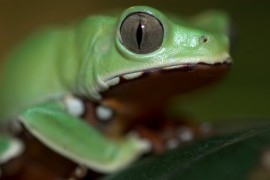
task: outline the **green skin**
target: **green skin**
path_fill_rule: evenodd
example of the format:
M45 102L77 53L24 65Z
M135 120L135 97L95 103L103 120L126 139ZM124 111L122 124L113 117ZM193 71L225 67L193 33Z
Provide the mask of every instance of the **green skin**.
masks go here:
M42 32L27 40L9 57L0 80L0 118L4 123L17 118L25 125L28 130L50 148L79 164L85 165L95 170L103 172L110 172L121 169L144 153L149 151L149 147L145 141L133 135L129 135L117 140L110 140L78 117L66 112L65 97L76 95L87 98L96 103L102 103L102 92L109 90L113 79L114 84L118 83L115 77L136 72L143 72L155 68L171 67L177 65L203 63L210 65L229 61L229 42L226 33L228 25L228 20L224 14L217 12L206 13L189 21L185 21L175 17L169 19L162 13L152 8L144 6L137 6L126 9L119 17L100 16L90 17L72 26L56 28ZM146 12L157 18L163 24L164 36L161 47L153 52L146 54L137 54L130 51L121 43L119 28L125 17L134 12ZM202 36L208 36L208 42L203 44L200 40ZM6 146L2 142L1 147Z

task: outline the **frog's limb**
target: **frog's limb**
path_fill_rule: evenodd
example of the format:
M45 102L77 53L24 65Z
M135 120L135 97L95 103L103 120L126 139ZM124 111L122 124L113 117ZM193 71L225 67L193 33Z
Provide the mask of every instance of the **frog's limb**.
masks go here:
M106 138L91 126L81 119L66 112L64 102L58 101L57 102L45 104L31 108L21 114L21 120L28 130L44 143L56 151L79 164L85 165L100 172L110 172L121 169L134 160L143 153L144 153L150 149L149 143L140 139L136 136L131 135L117 141L110 140Z

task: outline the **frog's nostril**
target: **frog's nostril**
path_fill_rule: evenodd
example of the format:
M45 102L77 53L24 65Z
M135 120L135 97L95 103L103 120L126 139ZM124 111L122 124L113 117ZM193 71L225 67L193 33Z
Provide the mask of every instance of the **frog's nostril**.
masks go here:
M208 42L208 37L204 35L200 37L200 43L204 43Z

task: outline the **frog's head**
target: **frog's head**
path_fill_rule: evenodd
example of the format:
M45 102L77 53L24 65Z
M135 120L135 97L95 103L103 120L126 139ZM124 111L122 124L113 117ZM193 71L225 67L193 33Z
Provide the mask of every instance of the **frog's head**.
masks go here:
M133 101L147 99L151 101L155 99L161 99L185 91L193 89L206 83L217 79L223 75L231 61L228 51L229 47L229 42L227 36L221 33L215 33L181 24L176 24L159 11L150 7L140 6L136 6L125 10L115 24L103 28L108 28L111 30L99 40L99 47L101 54L98 61L95 66L97 74L96 78L98 91L103 92L104 97L115 97Z

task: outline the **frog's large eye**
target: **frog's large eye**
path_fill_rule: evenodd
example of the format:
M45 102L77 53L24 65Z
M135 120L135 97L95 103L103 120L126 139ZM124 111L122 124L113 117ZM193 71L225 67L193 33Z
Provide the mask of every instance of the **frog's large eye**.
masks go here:
M140 54L145 54L150 53L160 48L161 44L162 44L164 31L163 27L161 23L158 19L151 15L147 13L143 12L136 12L127 16L123 21L120 28L120 32L122 44L128 49L135 53Z

